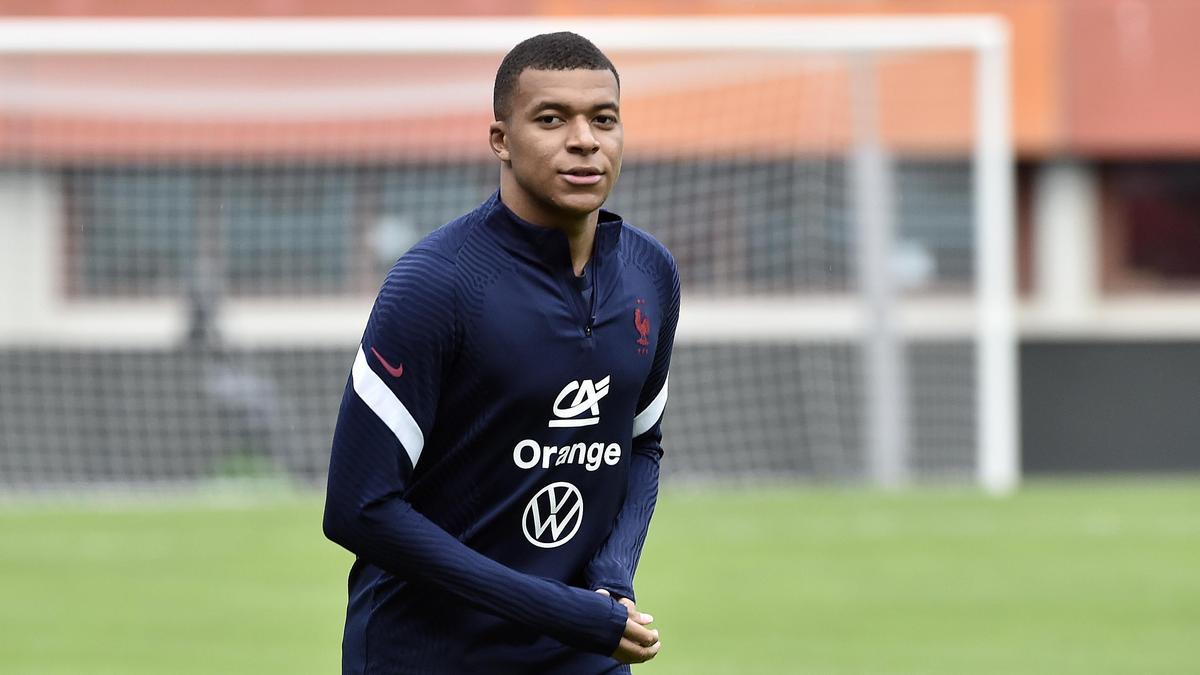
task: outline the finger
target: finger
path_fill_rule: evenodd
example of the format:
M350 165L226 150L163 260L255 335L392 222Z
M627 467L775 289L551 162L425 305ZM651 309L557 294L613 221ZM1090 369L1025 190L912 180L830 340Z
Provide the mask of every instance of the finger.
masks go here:
M645 660L648 661L656 656L660 652L662 645L661 641L656 643L647 649L647 655Z
M622 638L619 642L616 651L611 655L613 659L625 664L639 663L634 652L636 647L627 638Z
M617 602L626 608L628 618L643 624L648 623L642 619L643 617L642 613L638 611L633 601L626 598L622 598Z
M638 621L640 613L636 611L636 609L625 603L618 600L618 602L621 606L626 609L627 614L627 618L633 620Z
M600 594L606 597L611 597L610 592L605 589L600 588L602 589L596 589L595 592Z
M618 602L627 608L629 617L644 625L653 622L653 616L647 613L640 612L637 608L633 600L626 598L621 598Z
M624 637L644 646L648 646L657 640L656 633L656 629L649 629L636 622L631 619L627 619L626 627L623 633Z
M611 657L625 664L639 663L643 662L642 651L648 649L634 643L627 638L623 638L619 641L618 648Z
M657 629L648 629L637 623L632 620L627 620L627 624L623 636L640 645L645 647L649 647L659 641L659 634Z
M623 598L617 601L628 609L628 617L643 625L647 625L654 620L652 615L638 611L634 602L627 598Z
M656 643L648 647L635 644L623 639L621 645L621 655L619 659L629 663L642 663L653 659L659 652L661 648L661 643Z
M628 619L632 620L641 625L645 626L650 624L653 620L653 616L649 614L638 612L631 608L628 611Z

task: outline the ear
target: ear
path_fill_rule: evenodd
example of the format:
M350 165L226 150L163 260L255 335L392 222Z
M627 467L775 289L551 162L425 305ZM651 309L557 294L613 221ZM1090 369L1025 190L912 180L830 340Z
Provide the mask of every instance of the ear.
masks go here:
M489 140L492 151L502 162L510 162L510 157L509 150L507 146L506 124L502 121L493 121L489 128Z

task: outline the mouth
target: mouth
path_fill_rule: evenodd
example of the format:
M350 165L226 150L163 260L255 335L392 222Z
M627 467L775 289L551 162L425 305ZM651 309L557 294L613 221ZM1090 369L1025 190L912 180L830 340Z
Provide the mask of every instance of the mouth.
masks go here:
M594 167L574 167L558 173L569 183L576 185L593 185L599 183L603 176L603 171Z

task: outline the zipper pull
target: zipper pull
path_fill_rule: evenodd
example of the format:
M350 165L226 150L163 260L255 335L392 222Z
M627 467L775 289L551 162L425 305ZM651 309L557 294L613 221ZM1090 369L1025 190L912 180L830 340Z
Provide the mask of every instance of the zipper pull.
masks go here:
M591 315L587 324L585 328L585 335L589 337L592 335L594 325L595 325L596 318L595 314Z

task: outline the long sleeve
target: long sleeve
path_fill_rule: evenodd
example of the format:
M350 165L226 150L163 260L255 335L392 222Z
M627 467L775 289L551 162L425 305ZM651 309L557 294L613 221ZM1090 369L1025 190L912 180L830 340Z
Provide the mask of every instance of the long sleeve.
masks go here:
M586 571L586 581L591 589L605 589L618 596L634 599L633 581L658 496L660 460L663 454L661 424L667 400L669 370L679 312L680 289L677 271L672 263L665 290L663 320L660 325L652 367L641 393L634 422L632 449L626 497L609 535L604 544L590 562Z
M433 253L415 249L391 270L373 309L343 397L334 436L323 525L326 536L368 562L402 578L440 588L479 609L541 632L575 648L607 655L613 653L625 627L626 609L609 598L553 580L519 573L471 549L416 510L404 497L434 424L443 375L456 350L453 263Z

